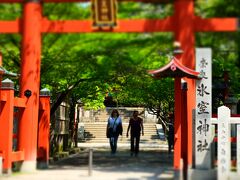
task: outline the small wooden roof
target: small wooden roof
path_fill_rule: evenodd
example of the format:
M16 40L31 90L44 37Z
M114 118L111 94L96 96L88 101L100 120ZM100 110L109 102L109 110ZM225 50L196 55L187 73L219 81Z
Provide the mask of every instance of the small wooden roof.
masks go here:
M18 74L11 72L7 70L2 66L0 66L0 76L10 76L15 77L20 76Z
M153 77L158 79L162 78L171 77L185 77L195 79L201 78L200 77L199 75L200 73L188 68L183 65L180 61L173 57L171 61L168 64L161 68L154 70L150 70L147 72L153 76Z

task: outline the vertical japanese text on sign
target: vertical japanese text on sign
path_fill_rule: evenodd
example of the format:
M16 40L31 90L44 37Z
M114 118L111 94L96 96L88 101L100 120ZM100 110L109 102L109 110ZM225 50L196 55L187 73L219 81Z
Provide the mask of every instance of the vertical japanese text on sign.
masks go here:
M117 0L92 0L92 8L93 26L96 27L112 27L116 26L117 22L116 24L117 5Z
M196 48L196 71L200 72L201 80L196 80L196 112L195 117L196 121L195 128L195 143L196 141L195 150L195 156L197 157L195 160L195 167L201 169L210 169L212 166L210 149L211 147L211 122L210 122L212 114L212 97L211 93L212 87L212 53L211 49L207 48Z

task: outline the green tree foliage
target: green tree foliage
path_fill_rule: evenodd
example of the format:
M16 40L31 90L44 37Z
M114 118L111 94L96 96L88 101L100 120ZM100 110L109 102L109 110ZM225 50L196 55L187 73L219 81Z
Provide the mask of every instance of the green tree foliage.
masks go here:
M96 108L103 107L103 102L106 92L111 92L116 100L119 94L111 91L117 91L127 93L128 89L124 88L129 77L134 76L138 76L146 78L151 78L145 74L148 68L156 68L163 64L166 60L162 62L160 60L158 51L170 51L168 42L171 40L171 36L167 35L137 34L99 34L57 35L46 35L43 40L45 45L43 50L42 79L42 85L49 87L55 96L54 100L62 94L67 94L74 84L76 84L73 90L76 100L80 99L85 104L85 108ZM90 17L89 4L80 5L76 4L68 3L63 5L65 6L50 4L44 4L44 15L51 19L81 19ZM144 16L150 17L160 11L162 17L171 11L168 5L164 12L164 7L158 5L138 3L120 3L118 16L123 17L140 18ZM120 104L125 105L143 105L138 99L133 102L128 102L120 98ZM165 44L158 43L165 40ZM79 12L83 12L83 15L79 14ZM139 13L137 14L140 10L143 14ZM134 99L130 97L127 99Z
M105 95L109 91L113 96L114 100L120 105L127 106L145 106L155 112L160 108L162 113L172 110L173 93L172 80L169 79L157 81L153 79L147 74L147 70L159 68L168 62L168 56L172 51L172 44L173 40L170 33L117 34L99 33L92 33L90 34L43 34L43 39L41 73L41 88L49 88L52 93L52 100L55 105L52 109L52 113L57 107L66 97L70 97L75 103L80 99L86 108L102 108ZM235 33L198 33L196 36L197 47L213 47L213 76L221 79L222 71L230 71L231 87L232 94L239 96L239 41L239 32ZM163 18L172 14L172 3L168 4L154 4L130 2L125 2L118 5L118 18L128 18L132 19L141 18ZM90 3L44 3L43 10L43 15L51 20L82 19L91 19ZM195 2L197 15L207 18L212 17L235 17L239 15L239 3L236 1L229 3L223 0L209 0L205 1L197 0ZM0 47L4 57L4 65L8 70L20 73L20 45L21 37L18 35L0 35ZM16 4L1 4L0 9L3 9L0 15L0 19L9 20L15 19L21 17L22 10L20 5Z
M134 19L145 18L149 19L160 18L164 18L171 15L172 13L172 4L167 4L153 3L155 4L149 3L130 2L124 2L122 3L118 3L118 18L127 18Z
M197 42L197 46L204 47L211 47L213 51L213 110L216 114L217 107L224 103L224 92L228 89L229 93L239 99L240 95L239 91L240 85L240 51L240 32L231 32L222 33L224 32L212 33L207 33L198 33L196 37ZM240 5L238 1L213 0L203 1L199 0L195 2L197 7L196 14L204 18L219 17L239 17L240 11ZM224 82L223 77L225 72L229 72L230 82Z

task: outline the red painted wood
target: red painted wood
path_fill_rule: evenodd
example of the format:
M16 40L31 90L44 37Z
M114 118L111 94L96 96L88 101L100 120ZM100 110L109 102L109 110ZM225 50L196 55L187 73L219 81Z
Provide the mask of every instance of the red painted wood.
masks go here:
M11 157L12 150L13 140L12 142L13 134L13 115L14 91L13 89L1 89L1 98L3 95L6 99L6 101L2 102L2 98L0 102L1 104L0 123L1 121L0 130L0 151L5 153L3 155L4 162L3 160L3 171L7 172L11 171L12 161L12 155Z
M25 98L21 98L15 97L14 100L14 106L17 107L25 108L26 106L27 99Z
M235 143L237 142L237 138L235 137L231 137L229 138L230 142ZM218 138L216 137L214 137L213 141L216 142L218 142Z
M24 148L24 157L26 161L36 162L37 154L37 139L38 119L39 97L40 75L40 71L41 39L41 21L42 17L41 15L42 7L40 3L32 2L28 2L23 5L23 9L22 40L21 69L20 88L20 98L26 98L26 105L25 109L22 114L19 124L20 131L19 132L19 146L20 150ZM26 90L30 90L32 94L30 97L25 97L24 93Z
M181 59L182 64L187 67L191 69L195 69L195 53L194 55L195 47L194 26L194 4L193 0L177 0L175 1L174 2L174 13L173 17L175 24L176 28L174 32L176 41L180 42L181 46L181 48L184 52ZM188 145L187 143L188 149L188 165L191 166L192 162L192 109L194 109L195 105L195 80L185 78L185 82L186 81L188 85L187 100L187 107L188 111L187 111L188 133L187 131L188 139Z
M14 139L18 138L18 135L17 134L13 134L12 138L14 138Z
M231 114L231 117L240 117L240 114ZM214 118L217 118L217 114L212 114L213 119Z
M38 152L37 157L38 161L44 162L47 164L48 164L49 158L49 148L50 130L50 96L40 96L40 107L38 129Z
M0 32L3 33L20 33L20 21L18 18L17 20L7 21L1 21L0 19Z
M175 93L174 97L175 99L174 112L174 135L174 165L173 163L174 169L180 170L178 169L182 168L180 167L181 153L181 78L175 78L174 89L175 89Z
M175 31L176 27L173 17L169 17L165 19L136 19L128 20L124 19L118 20L118 26L113 29L102 29L92 28L92 20L75 20L55 21L51 21L45 18L42 21L42 25L41 32L46 33L79 33L102 32L134 32L138 33L149 32L170 32ZM238 18L220 18L206 19L196 18L194 21L194 32L200 32L215 31L219 32L225 31L229 32L233 31L237 31L238 27L237 26ZM11 21L0 21L0 33L21 33L21 21L18 19Z
M197 32L207 32L211 31L218 32L222 32L226 31L228 32L233 31L237 31L238 29L238 18L217 18L203 19L199 17L195 17L194 24L194 31Z
M11 153L12 161L13 162L17 161L21 161L24 160L24 152L22 151L16 151Z
M92 21L88 20L84 20L58 21L50 21L44 18L43 22L42 32L64 33L73 32L83 32L83 33L100 31L111 32L158 32L162 31L169 32L174 30L174 27L172 23L171 18L169 18L162 20L148 20L144 19L136 20L118 20L118 28L111 30L92 29ZM226 32L233 31L237 31L238 27L237 26L238 18L216 18L212 19L198 19L194 21L194 32L203 32L214 31L219 32L228 31ZM0 33L20 33L20 20L16 20L12 21L0 21L0 28L1 26Z
M171 23L171 18L165 18L167 19L157 20L148 20L144 19L128 20L118 20L118 25L116 28L112 29L103 29L95 28L95 30L92 26L92 21L90 20L76 20L56 21L50 21L46 19L43 19L42 24L42 32L47 33L51 32L54 33L79 33L100 32L149 32L172 31L174 28L172 24Z

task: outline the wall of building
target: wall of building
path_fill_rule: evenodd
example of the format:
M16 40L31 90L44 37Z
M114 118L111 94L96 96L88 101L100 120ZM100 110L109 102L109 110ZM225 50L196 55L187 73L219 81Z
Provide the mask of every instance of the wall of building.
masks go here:
M113 109L117 109L119 112L123 122L128 122L133 113L133 111L137 110L138 111L140 115L139 116L143 118L144 122L157 122L157 119L155 115L153 115L149 114L145 108L139 107L126 107L110 108L95 110L85 110L81 107L79 112L79 118L80 122L106 122L111 113Z

